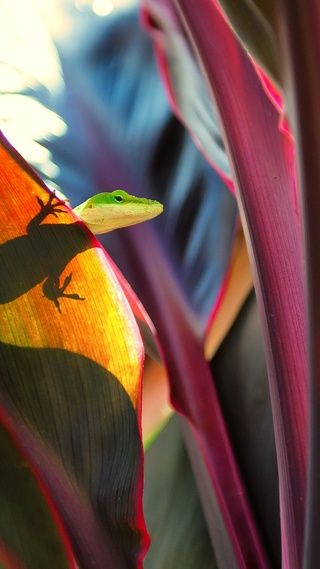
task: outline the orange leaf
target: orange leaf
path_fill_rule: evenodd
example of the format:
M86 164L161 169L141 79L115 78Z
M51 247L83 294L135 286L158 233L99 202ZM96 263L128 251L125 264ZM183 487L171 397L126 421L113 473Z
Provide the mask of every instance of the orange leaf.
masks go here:
M99 243L66 205L53 198L43 183L1 137L0 156L1 201L2 219L0 231L0 251L2 268L0 279L0 341L22 347L59 348L86 356L109 370L124 386L135 408L140 398L140 378L143 353L139 333L121 288L110 267L106 256Z

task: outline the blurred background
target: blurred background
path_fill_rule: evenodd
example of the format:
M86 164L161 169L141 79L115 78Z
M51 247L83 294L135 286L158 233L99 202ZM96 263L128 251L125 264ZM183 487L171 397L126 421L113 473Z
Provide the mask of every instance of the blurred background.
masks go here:
M1 0L0 5L0 127L8 138L27 160L46 177L49 184L54 187L53 180L58 174L58 166L51 161L51 154L45 147L46 140L64 136L67 130L67 125L59 115L50 109L56 105L56 99L65 89L60 60L57 47L67 53L78 49L77 42L83 43L83 38L103 20L113 12L135 3L134 0L53 0Z
M236 200L220 177L205 160L180 122L173 116L156 66L152 42L140 25L137 1L127 0L0 0L0 127L9 140L52 189L62 192L74 207L92 195L120 187L133 194L159 199L165 206L164 214L148 223L101 236L101 242L122 271L162 333L160 339L165 355L170 352L170 332L182 333L174 319L176 304L182 305L185 322L200 345L204 342L208 324L228 271L240 225ZM215 556L185 443L185 428L177 415L167 422L172 413L166 372L161 362L154 360L151 353L146 361L144 384L144 431L151 442L146 455L145 513L152 542L145 569L210 569L216 567ZM255 298L252 292L244 302L238 318L216 353L208 357L232 443L270 558L280 567L280 542L276 460L266 371ZM214 125L212 145L223 162L226 176L231 174L218 126ZM209 104L208 115L216 122L213 110ZM176 352L177 362L183 361L183 353Z

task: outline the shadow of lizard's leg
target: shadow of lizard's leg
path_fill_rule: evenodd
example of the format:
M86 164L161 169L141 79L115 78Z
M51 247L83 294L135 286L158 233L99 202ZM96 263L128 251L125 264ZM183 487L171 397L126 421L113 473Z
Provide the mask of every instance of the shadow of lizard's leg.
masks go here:
M42 290L45 297L54 302L55 305L59 312L61 313L59 298L69 298L75 300L85 300L85 298L81 297L76 293L66 293L65 290L71 282L72 278L72 273L65 278L63 285L60 288L59 283L59 277L54 278L49 276L44 283L42 287Z

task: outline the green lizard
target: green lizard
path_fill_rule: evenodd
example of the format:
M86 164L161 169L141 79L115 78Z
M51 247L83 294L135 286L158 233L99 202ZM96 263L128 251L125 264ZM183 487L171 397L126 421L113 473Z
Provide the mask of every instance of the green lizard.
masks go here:
M67 224L61 223L51 224L42 222L52 215L57 217L69 200L67 198L50 193L46 204L40 197L36 197L40 208L38 212L28 223L25 234L19 235L0 244L0 256L3 267L11 267L10 263L13 258L18 258L20 262L15 264L15 271L0 270L0 304L11 302L42 282L42 294L54 303L59 312L61 312L59 298L67 298L77 300L84 300L76 292L66 293L72 279L72 274L67 275L61 285L60 276L73 258L94 245L89 235L82 230L80 221ZM93 233L100 234L122 227L129 226L152 218L162 213L163 207L159 202L132 196L121 190L117 190L111 193L97 194L73 210L79 219L86 224Z
M153 218L159 215L163 210L163 205L157 201L133 196L122 190L116 190L112 192L106 192L95 195L73 209L73 211L89 228L96 235L105 233L115 229L130 226Z

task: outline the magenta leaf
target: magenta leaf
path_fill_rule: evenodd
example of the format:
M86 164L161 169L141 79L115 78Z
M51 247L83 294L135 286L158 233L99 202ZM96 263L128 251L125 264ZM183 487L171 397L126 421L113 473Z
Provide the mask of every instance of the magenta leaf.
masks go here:
M165 8L168 18L168 4L173 12L173 20L179 20L183 31L195 48L214 98L224 131L226 144L233 167L242 219L251 255L257 294L262 322L273 409L279 470L280 496L282 524L282 546L284 565L291 568L299 567L302 559L306 460L306 371L303 269L300 234L294 200L293 181L286 163L285 142L278 129L278 116L265 94L247 55L240 46L218 10L209 0L202 3L200 11L192 2L182 0L173 3L165 2Z
M249 559L257 559L258 567L268 567L256 533L253 519L246 494L230 444L210 370L204 359L202 345L196 337L193 329L190 312L169 269L156 236L145 228L136 228L135 232L126 237L123 231L121 240L127 248L130 238L130 256L144 289L143 301L155 324L161 344L165 351L165 356L171 383L171 396L175 408L189 419L193 427L197 441L205 457L211 482L217 495L223 521L227 528L227 534L237 552L241 542L242 549L235 567L245 567ZM222 542L220 537L220 543L214 540L214 549L220 558L224 559L231 544ZM148 253L152 249L152 256Z
M277 19L281 60L281 69L285 104L289 122L295 138L296 144L303 218L303 229L306 272L306 289L308 324L309 402L309 439L308 482L304 561L304 569L311 569L320 565L320 548L317 536L320 522L320 500L319 477L320 468L319 385L320 372L319 351L320 311L319 292L320 288L319 251L319 234L320 202L319 198L320 166L319 158L320 146L320 125L318 100L320 87L319 65L320 47L319 37L320 21L319 4L313 0L288 2L283 0L275 5Z

